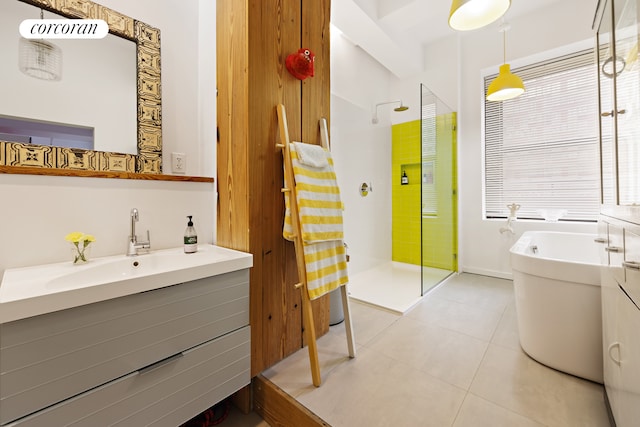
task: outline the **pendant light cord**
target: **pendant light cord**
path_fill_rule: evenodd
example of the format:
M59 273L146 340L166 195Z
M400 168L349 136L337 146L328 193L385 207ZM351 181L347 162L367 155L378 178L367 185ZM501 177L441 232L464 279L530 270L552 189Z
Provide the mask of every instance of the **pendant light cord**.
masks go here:
M506 64L506 29L504 29L503 32L503 64Z
M506 32L510 29L510 25L506 22L504 18L503 17L501 25L499 27L499 31L503 33L503 64L506 64Z

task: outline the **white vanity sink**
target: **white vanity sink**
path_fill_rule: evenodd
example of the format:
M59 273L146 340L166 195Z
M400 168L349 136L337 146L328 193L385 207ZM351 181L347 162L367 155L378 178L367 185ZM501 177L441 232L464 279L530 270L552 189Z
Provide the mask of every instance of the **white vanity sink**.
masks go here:
M131 257L120 255L93 259L85 265L74 265L69 262L5 270L0 287L0 323L8 322L60 310L151 290L251 267L253 262L251 254L211 245L199 245L197 253L185 254L182 247L158 251Z

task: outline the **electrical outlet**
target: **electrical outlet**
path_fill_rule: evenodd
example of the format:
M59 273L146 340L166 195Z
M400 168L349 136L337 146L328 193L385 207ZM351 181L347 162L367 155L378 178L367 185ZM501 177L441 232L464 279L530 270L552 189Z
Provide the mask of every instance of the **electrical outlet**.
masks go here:
M172 172L175 173L185 173L186 171L186 154L184 153L172 152Z

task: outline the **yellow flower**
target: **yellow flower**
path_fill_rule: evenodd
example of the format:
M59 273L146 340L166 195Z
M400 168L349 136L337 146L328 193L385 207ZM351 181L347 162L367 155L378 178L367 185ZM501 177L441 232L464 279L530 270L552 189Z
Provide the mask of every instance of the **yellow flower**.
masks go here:
M86 234L79 232L72 232L65 236L65 239L73 244L75 248L74 251L74 258L73 262L74 264L80 261L87 262L87 257L85 253L85 249L89 246L90 243L95 241L95 237L92 235Z
M65 240L75 243L79 242L82 240L83 240L84 233L78 232L72 232L65 236Z
M84 242L85 246L89 244L90 242L94 242L95 241L95 237L93 235L85 234L81 232L72 232L65 236L65 240L74 243Z

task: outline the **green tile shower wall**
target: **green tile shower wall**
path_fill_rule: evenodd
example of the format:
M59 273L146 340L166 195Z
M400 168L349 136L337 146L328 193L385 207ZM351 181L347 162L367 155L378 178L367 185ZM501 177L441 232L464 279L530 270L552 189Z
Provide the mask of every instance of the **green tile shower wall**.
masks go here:
M421 188L420 183L420 120L397 124L392 126L392 260L412 264L420 265L421 261L420 246L421 242L420 235ZM401 185L401 178L403 171L407 174L409 181L408 185Z
M457 270L456 255L457 251L456 220L457 206L454 191L456 187L456 135L455 128L456 114L452 113L436 117L437 138L436 145L437 158L435 168L434 182L436 186L437 215L421 216L421 160L420 120L392 125L392 259L396 261L420 265L420 249L422 244L424 266ZM407 173L409 184L401 186L401 178L403 170ZM422 216L422 235L419 227Z
M437 154L435 179L438 211L437 217L423 217L422 244L423 242L424 265L451 270L457 270L457 260L454 256L457 251L457 223L456 219L457 211L457 198L454 192L456 188L456 136L455 127L456 113L436 116L436 132L437 136L436 147Z

